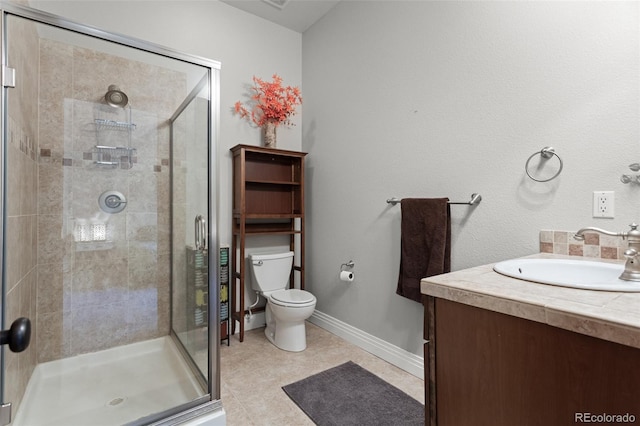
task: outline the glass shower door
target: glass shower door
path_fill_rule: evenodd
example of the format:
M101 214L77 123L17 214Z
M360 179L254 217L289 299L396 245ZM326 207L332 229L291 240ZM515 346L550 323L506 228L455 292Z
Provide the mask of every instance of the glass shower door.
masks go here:
M19 6L7 5L2 16L3 43L2 134L2 234L3 330L22 317L31 319L31 344L20 353L2 347L1 401L12 403L12 426L149 424L156 421L177 424L182 411L202 407L204 412L220 408L217 369L217 345L210 344L209 317L201 308L217 305L215 287L217 265L206 258L209 248L218 246L214 239L215 214L208 204L215 187L209 178L214 104L212 95L218 65L121 36L114 36ZM175 290L185 281L182 276L188 246L195 247L199 292L193 293L202 310L190 316L199 321L197 346L175 338ZM193 101L203 113L187 123L188 131L180 152L173 149L169 121ZM15 339L25 341L26 325L23 320L14 327ZM194 218L178 220L186 212L201 214L196 240ZM175 209L183 198L185 209Z
M209 324L209 262L216 249L211 254L207 237L209 200L207 188L209 171L208 154L208 133L202 124L207 122L209 114L208 87L207 80L203 79L187 98L171 119L171 156L173 163L171 183L172 187L172 284L172 333L195 364L202 381L208 378Z

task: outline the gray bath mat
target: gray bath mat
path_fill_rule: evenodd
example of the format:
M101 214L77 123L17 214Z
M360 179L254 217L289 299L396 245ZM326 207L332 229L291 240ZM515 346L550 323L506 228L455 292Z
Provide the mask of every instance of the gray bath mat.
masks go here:
M424 425L424 405L372 373L350 361L343 364L283 387L288 396L318 425L334 425L338 426L355 425Z

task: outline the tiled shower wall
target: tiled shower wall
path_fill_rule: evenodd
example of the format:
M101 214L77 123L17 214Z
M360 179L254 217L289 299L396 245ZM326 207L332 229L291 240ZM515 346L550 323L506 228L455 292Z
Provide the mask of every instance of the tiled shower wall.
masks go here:
M42 39L40 43L41 78L40 85L40 142L38 150L38 292L37 297L38 361L42 362L94 351L165 335L169 333L170 239L170 198L169 125L167 120L186 96L186 80L184 74L91 50ZM129 109L114 109L105 105L102 99L110 84L116 84L128 95L131 107L131 121L136 124L135 130L99 130L94 119L129 122ZM96 165L96 144L127 145L130 137L135 153L131 159L119 158L116 166ZM123 212L113 214L104 213L97 204L102 191L115 190L124 194L128 202ZM103 225L106 235L89 241L78 241L78 228L87 223Z
M34 320L36 316L37 270L36 264L37 194L36 190L38 133L37 117L38 105L38 35L34 25L21 20L11 20L7 29L11 35L13 42L9 51L9 65L16 70L16 80L21 86L8 90L7 161L13 171L8 178L6 200L6 217L5 236L7 248L5 262L6 291L5 318L8 326L18 317L26 317L32 320L31 344L24 353L15 353L5 350L5 401L11 401L15 410L19 406L30 376L37 362L37 347L35 343L39 334Z

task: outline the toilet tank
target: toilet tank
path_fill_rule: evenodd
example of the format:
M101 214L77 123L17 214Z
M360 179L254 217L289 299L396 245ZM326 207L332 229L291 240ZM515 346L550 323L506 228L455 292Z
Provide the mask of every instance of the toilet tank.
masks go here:
M252 286L254 290L264 292L271 292L277 290L286 288L288 284L290 274L293 264L294 252L290 252L266 254L249 254L251 268L253 275Z

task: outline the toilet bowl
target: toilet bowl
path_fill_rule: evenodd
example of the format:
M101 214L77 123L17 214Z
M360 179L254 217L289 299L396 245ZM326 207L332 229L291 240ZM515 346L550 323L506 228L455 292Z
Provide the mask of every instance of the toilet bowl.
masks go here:
M313 314L316 304L316 298L309 292L298 289L287 289L290 274L293 263L293 252L270 254L249 254L251 269L253 274L252 287L268 301L265 309L266 323L265 334L268 340L277 347L287 351L298 352L306 349L306 330L305 321Z

